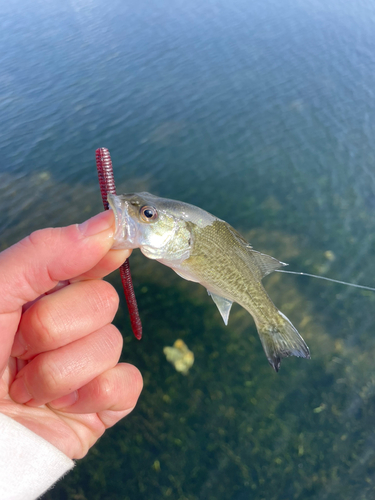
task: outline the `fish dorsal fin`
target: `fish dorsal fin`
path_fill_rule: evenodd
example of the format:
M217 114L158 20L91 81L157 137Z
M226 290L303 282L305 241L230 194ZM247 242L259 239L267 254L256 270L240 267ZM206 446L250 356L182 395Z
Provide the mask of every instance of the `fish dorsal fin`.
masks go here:
M260 280L272 272L288 265L266 254L261 253L257 251L253 250L252 246L243 238L244 237L228 224L227 225L228 229L236 240L240 244L241 248L245 250L249 259L252 263L252 269L256 277Z
M252 249L252 246L248 242L240 233L227 223L223 221L229 231L236 240L242 245L250 249Z
M282 262L266 254L261 253L254 250L250 247L249 250L249 254L251 254L251 257L256 265L256 272L257 276L260 280L272 272L283 267L289 265Z
M211 296L219 311L224 321L225 325L229 324L228 323L229 316L231 307L233 302L207 290L209 296L210 295Z

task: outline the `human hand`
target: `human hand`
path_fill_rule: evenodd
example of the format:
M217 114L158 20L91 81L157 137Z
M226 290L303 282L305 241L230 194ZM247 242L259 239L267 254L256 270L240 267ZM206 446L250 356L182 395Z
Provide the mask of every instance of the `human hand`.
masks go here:
M118 362L122 347L122 335L111 323L118 307L118 295L110 284L100 279L120 266L131 252L127 250L110 250L113 241L114 219L112 211L106 211L80 225L37 231L0 254L0 412L14 419L51 443L71 458L81 458L103 433L131 411L136 403L142 388L142 376L133 365Z

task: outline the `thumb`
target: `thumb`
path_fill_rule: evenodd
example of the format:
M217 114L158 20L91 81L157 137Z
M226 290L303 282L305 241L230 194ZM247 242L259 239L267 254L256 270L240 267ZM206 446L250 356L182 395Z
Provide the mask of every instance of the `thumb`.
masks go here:
M110 249L113 243L114 225L114 216L111 210L99 214L83 223L61 228L51 228L38 230L19 242L0 253L0 376L6 366L20 318L23 305L28 302L34 300L42 294L50 290L60 281L67 280L86 272L95 266L105 255Z

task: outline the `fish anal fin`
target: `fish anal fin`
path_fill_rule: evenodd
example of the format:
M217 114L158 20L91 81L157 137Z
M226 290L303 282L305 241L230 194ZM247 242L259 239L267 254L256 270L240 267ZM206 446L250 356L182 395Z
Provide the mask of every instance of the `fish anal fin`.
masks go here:
M257 271L258 277L260 280L272 272L283 267L289 265L282 262L269 255L261 253L250 248L249 249L249 253L255 264Z
M225 324L226 326L228 323L228 321L231 307L233 302L207 290L208 294L211 296L219 311L222 317Z

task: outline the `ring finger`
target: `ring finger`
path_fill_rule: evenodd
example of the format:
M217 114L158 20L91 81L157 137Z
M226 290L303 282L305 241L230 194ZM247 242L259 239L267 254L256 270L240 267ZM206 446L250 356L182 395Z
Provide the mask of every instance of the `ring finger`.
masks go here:
M90 334L55 350L39 354L26 365L18 374L10 389L10 395L14 401L21 404L26 403L32 406L39 406L55 400L73 392L84 386L99 375L115 366L120 356L122 347L122 337L119 331L112 325L108 325Z
M59 399L53 401L48 405L52 408L69 413L95 413L109 410L119 412L130 411L135 405L142 389L142 377L138 369L132 365L125 363L121 363L101 374L79 389Z

